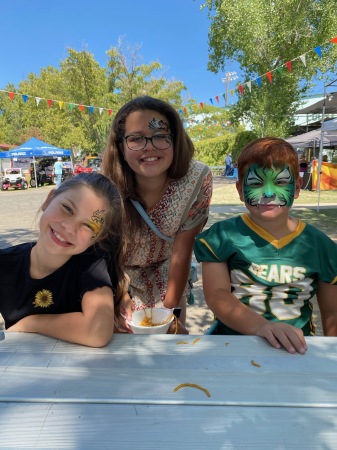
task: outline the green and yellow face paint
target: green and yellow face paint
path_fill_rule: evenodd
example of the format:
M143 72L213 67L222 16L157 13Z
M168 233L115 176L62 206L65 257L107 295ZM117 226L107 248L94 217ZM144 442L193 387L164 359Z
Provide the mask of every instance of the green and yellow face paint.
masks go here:
M284 166L283 168L267 167L263 167L253 164L248 167L244 175L243 184L243 194L245 203L250 206L273 205L280 207L285 206L289 208L292 206L294 199L296 187L296 183L289 166Z
M98 210L93 213L93 214L89 223L89 225L93 232L92 240L96 239L100 232L104 224L104 218L105 210Z

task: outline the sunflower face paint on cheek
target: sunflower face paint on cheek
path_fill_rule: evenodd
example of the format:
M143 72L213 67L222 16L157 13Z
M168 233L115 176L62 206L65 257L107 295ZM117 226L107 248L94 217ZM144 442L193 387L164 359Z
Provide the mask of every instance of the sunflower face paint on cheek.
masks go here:
M105 210L97 210L93 215L89 224L92 229L94 234L93 233L92 239L96 239L96 238L100 232L104 224L104 216Z
M291 207L293 203L296 188L294 177L291 172L289 166L285 166L282 168L262 167L255 164L248 167L244 175L243 190L244 199L245 203L251 206L271 205Z

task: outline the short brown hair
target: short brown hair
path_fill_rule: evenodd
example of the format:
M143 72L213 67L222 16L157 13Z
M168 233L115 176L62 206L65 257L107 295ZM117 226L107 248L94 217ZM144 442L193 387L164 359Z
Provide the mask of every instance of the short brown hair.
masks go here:
M238 169L238 176L239 182L242 182L247 167L255 163L262 167L284 167L285 164L289 165L292 173L296 180L299 176L299 162L297 153L291 145L283 139L271 137L263 137L255 140L246 145L243 149L237 161Z

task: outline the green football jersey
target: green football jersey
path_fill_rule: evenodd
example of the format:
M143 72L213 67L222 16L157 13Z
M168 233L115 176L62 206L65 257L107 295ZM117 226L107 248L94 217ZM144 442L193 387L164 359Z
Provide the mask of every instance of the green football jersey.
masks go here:
M278 240L253 222L247 213L234 218L218 222L197 236L194 248L196 259L200 262L227 262L230 274L232 293L246 305L270 321L283 321L303 330L305 335L314 334L314 327L312 323L312 305L310 300L317 292L318 281L337 285L337 245L327 236L319 230L312 226L299 221L296 230L288 235ZM221 334L237 334L233 330L220 323Z

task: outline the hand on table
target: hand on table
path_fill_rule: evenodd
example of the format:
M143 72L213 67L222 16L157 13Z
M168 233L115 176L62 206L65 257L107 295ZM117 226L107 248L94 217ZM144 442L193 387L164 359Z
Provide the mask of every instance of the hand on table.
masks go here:
M256 330L256 335L266 338L273 347L278 348L284 347L289 353L296 353L304 354L307 349L306 342L302 330L288 324L279 322L268 322Z

